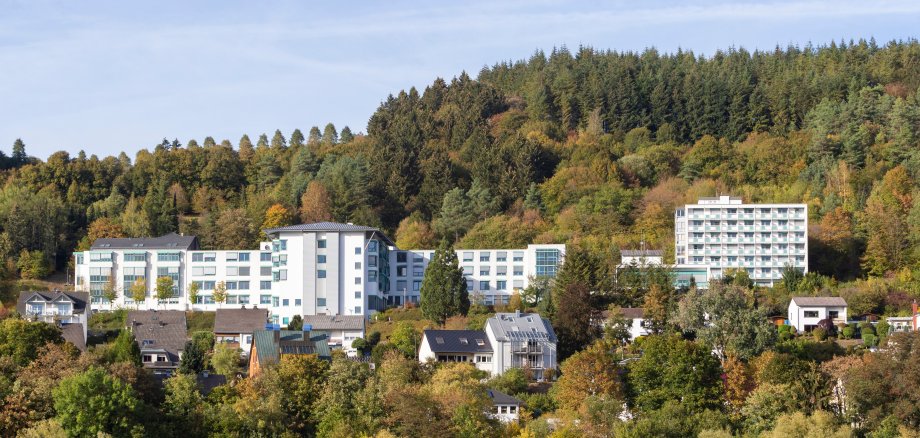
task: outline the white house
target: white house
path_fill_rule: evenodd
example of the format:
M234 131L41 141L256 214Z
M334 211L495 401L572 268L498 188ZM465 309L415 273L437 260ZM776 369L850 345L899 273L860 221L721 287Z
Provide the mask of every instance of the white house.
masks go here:
M521 400L514 397L493 389L488 389L487 393L492 403L492 411L488 414L493 418L505 423L519 422L520 417L520 409L523 403Z
M493 348L485 332L477 330L424 330L419 351L419 361L423 363L430 361L445 362L458 362L471 363L481 370L495 374L493 368Z
M530 370L534 380L542 380L547 377L546 370L556 370L557 364L557 339L549 321L538 314L518 312L514 313L498 313L486 321L485 332L494 352L492 366L492 375L498 375L510 368L522 368Z
M659 266L663 264L663 251L659 250L620 250L621 260L620 266L627 266L631 265L642 266Z
M17 310L24 319L39 321L55 324L61 327L64 338L82 350L85 349L87 334L87 322L91 309L88 292L34 291L22 291L19 296L17 304Z
M638 337L650 335L644 316L644 308L621 308L620 310L623 318L626 322L630 337L630 342L635 341ZM605 311L601 313L604 317L604 324L607 324L607 319L611 316L609 311Z
M340 348L349 353L353 353L357 351L352 347L352 342L356 339L361 338L365 338L365 329L366 319L360 315L309 315L303 317L303 329L309 331L325 332L329 335L328 344L331 348Z
M809 332L816 327L821 320L828 319L835 325L847 322L847 303L842 297L793 297L790 302L788 310L788 316L789 324L799 332Z

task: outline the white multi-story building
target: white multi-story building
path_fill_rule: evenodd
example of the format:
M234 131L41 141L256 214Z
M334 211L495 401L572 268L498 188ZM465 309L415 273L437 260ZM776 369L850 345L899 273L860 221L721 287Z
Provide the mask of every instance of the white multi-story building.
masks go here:
M260 244L258 250L200 250L196 237L171 234L155 238L98 239L90 250L74 253L76 289L89 292L95 308L135 307L144 309L215 310L222 306L251 305L269 309L273 321L286 325L294 315L367 315L384 308L411 302L418 303L422 279L435 250L401 250L379 229L359 225L322 222L264 230L269 240ZM479 296L488 304L507 303L512 291L527 288L530 279L539 276L554 277L564 257L565 245L529 245L523 249L491 250L456 250L458 260L467 278L467 286L471 296ZM164 276L173 277L174 297L161 302L155 299L156 279ZM130 287L138 279L145 279L147 292L144 302L134 303ZM214 303L213 290L221 281L226 285L227 297L224 303ZM119 293L114 303L108 303L103 292L110 283ZM195 303L188 302L188 287L193 283L197 284L199 291Z
M805 273L808 267L807 204L744 204L740 198L720 196L715 198L701 198L697 204L689 204L675 211L675 257L678 265L708 265L710 278L720 278L725 271L731 269L744 269L757 285L771 286L782 277L783 270L789 265Z

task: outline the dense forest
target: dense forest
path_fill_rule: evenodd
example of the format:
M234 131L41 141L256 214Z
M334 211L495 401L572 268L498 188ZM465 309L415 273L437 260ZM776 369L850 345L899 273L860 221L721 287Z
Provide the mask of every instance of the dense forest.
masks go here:
M6 182L0 192L0 257L7 261L4 276L38 277L67 266L71 252L102 236L147 236L174 231L199 235L205 248L230 248L258 242L263 227L328 219L382 227L404 248L433 247L443 238L460 247L511 247L533 242L563 242L586 248L611 266L618 262L618 249L646 245L673 253L673 207L705 195L731 193L751 202L804 202L809 205L811 270L823 276L809 279L813 289L871 277L897 278L900 289L920 290L913 285L920 253L920 203L913 202L920 178L920 95L920 42L910 40L879 46L873 40L751 52L737 48L705 57L682 51L675 53L602 51L586 47L537 52L527 60L484 67L475 79L464 73L449 81L437 79L422 92L412 89L387 97L369 120L366 135L329 124L307 130L231 140L166 140L131 157L54 153L44 161L27 156L24 142L17 140L10 155L0 157Z

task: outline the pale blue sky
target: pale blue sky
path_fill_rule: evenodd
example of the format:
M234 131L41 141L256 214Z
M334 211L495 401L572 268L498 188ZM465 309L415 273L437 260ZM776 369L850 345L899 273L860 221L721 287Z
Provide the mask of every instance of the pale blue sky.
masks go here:
M474 75L486 64L529 57L536 49L584 45L613 50L641 50L651 46L667 52L681 47L705 54L730 47L771 49L777 45L816 43L874 37L880 42L917 37L920 1L679 1L559 2L551 1L387 2L319 2L146 1L0 1L0 149L8 153L15 138L22 137L30 154L44 159L58 149L106 155L152 147L164 137L201 140L208 135L236 143L244 132L254 138L279 128L287 137L293 129L333 122L340 129L347 124L356 132L364 131L369 116L387 95L412 86L422 89L436 77L450 78L465 70Z

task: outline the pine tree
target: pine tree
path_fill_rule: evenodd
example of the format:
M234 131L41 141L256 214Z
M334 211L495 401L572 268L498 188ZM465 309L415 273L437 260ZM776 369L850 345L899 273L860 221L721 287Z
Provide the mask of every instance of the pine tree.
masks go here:
M322 140L325 145L329 146L337 144L339 140L337 131L333 123L328 123L324 128Z
M354 136L351 130L348 126L345 126L342 130L340 134L339 139L340 143L346 144L349 143L354 140Z
M202 146L206 149L208 149L216 147L216 142L214 138L210 136L207 136L204 141Z
M271 143L271 148L273 151L280 152L287 149L287 142L280 130L276 130L272 138Z
M290 140L290 147L295 149L300 148L303 146L305 138L301 131L299 129L295 129L291 135Z
M269 146L269 141L267 135L264 133L259 136L259 137L256 148L258 150L263 150L268 148Z
M317 126L313 126L310 130L308 136L307 145L316 145L320 143L322 139L322 134L320 130Z
M239 157L242 162L246 163L250 161L255 155L255 151L253 145L250 140L248 136L244 134L241 138L239 142Z
M544 210L543 202L542 201L542 197L536 183L531 183L528 189L526 196L524 200L524 208L532 210L536 210L542 213Z
M17 138L14 143L12 149L12 154L10 158L13 167L18 167L23 165L28 162L28 157L25 151L25 145L23 141L19 138Z
M470 307L470 303L463 271L459 266L455 251L444 241L436 251L425 272L421 287L420 305L424 316L438 325L443 326L448 318L455 315L466 315Z

